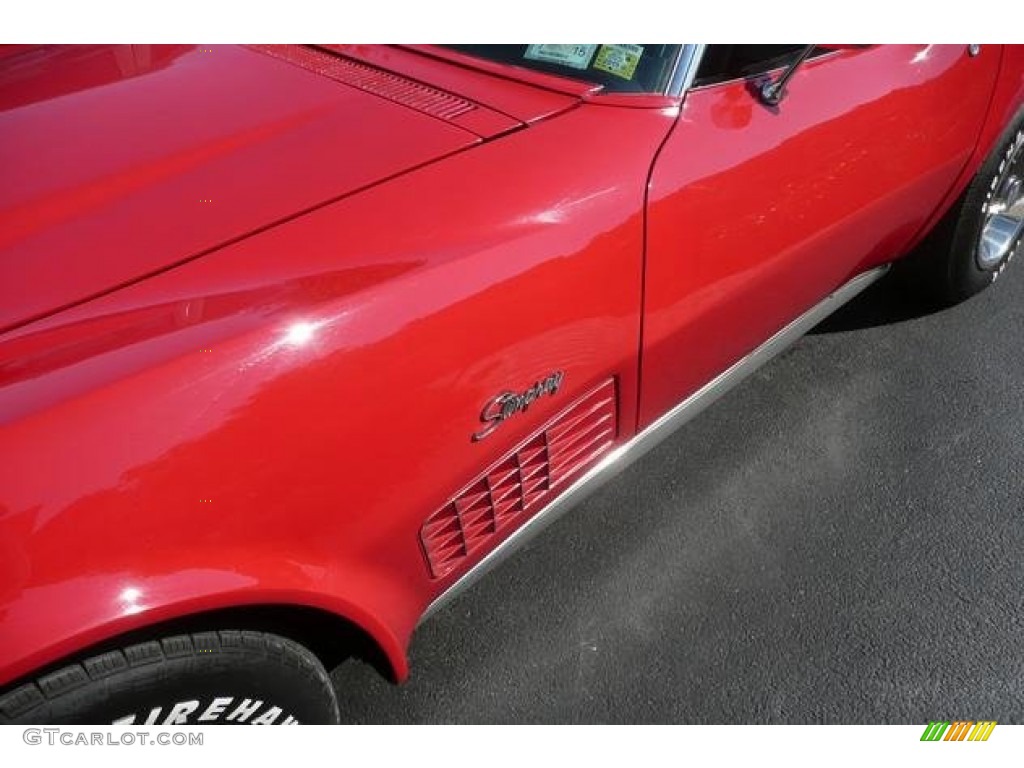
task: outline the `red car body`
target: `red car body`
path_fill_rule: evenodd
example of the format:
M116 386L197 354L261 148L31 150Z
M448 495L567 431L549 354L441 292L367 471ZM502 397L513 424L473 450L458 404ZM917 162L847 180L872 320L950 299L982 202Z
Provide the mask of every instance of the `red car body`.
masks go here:
M92 47L11 49L0 60L0 587L0 684L11 683L102 642L174 619L258 606L307 611L357 627L376 642L398 680L407 676L406 646L425 611L534 516L635 437L849 279L908 253L953 204L1024 100L1024 50L1015 46L896 46L840 49L806 62L777 111L759 105L743 80L692 89L678 96L607 94L585 83L526 71L431 47ZM519 485L506 522L489 519L475 540L464 530L451 552L451 522L486 493L492 509L510 472ZM562 466L531 504L526 485L532 446L563 439ZM477 440L489 402L531 391L491 433ZM577 457L572 421L593 415L596 436Z

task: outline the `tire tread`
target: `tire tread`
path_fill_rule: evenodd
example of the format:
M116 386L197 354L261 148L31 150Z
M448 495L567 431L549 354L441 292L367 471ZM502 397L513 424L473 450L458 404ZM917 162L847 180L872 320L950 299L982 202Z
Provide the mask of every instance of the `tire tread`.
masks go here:
M32 681L24 683L0 694L0 725L18 722L39 708L60 697L92 682L104 680L124 671L173 659L207 656L214 654L253 653L276 661L303 673L307 679L317 680L320 664L310 651L294 641L277 635L249 630L218 630L176 635L134 644L119 650L108 651L59 668Z

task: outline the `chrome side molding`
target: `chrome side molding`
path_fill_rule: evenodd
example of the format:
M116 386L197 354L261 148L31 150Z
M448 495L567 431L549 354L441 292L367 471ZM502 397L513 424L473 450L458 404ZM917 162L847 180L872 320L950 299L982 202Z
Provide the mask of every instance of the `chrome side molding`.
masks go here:
M627 442L612 451L506 539L442 593L427 607L420 619L420 624L468 588L492 568L627 466L641 457L774 357L783 351L825 318L883 276L889 269L887 264L856 276L775 334L760 346L702 387Z

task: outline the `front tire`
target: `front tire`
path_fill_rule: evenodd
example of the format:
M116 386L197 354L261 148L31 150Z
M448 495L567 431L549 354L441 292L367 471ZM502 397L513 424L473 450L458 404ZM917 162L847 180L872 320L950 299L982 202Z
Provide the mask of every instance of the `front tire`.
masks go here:
M95 724L174 725L339 723L338 706L330 679L319 660L306 647L278 635L249 631L226 630L173 636L120 648L63 667L0 695L0 724Z
M1021 111L1005 130L961 198L923 243L907 264L909 280L939 306L949 306L967 299L990 285L1001 275L1020 248L1024 227L1024 111Z

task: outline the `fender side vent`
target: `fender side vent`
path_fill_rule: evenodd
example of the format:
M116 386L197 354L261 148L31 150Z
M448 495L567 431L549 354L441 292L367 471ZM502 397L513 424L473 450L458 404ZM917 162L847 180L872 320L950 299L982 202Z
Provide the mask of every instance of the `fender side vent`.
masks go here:
M530 518L557 494L558 490L572 482L612 445L617 433L617 408L615 382L609 379L590 393L572 404L427 519L421 528L420 537L430 575L435 579L444 577L476 554L495 545L514 529Z
M472 102L452 94L384 70L338 55L299 45L253 45L254 49L287 61L323 76L445 120L451 120L475 109L476 105Z

